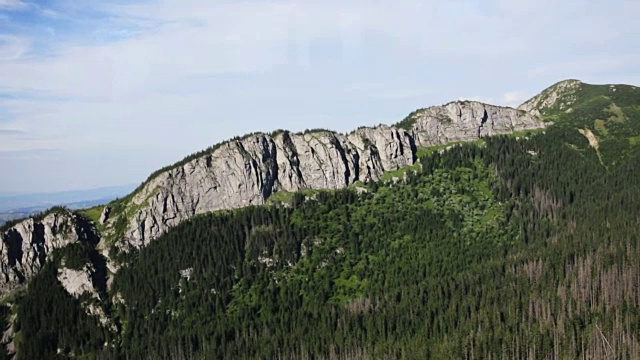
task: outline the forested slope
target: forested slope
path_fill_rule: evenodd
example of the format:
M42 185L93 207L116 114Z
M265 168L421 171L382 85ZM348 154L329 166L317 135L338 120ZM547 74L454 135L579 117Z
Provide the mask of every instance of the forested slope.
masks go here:
M110 290L98 295L98 302L115 326L111 329L86 313L80 301L67 294L54 277L57 262L50 262L7 314L17 311L19 359L61 357L152 359L162 358L407 359L474 359L505 358L538 359L591 358L635 359L640 357L640 252L637 229L640 224L640 183L635 176L640 165L640 151L632 138L640 135L633 88L620 88L608 98L600 88L578 93L568 109L545 110L544 116L556 122L543 133L490 137L472 144L420 150L420 166L406 169L405 179L380 181L336 191L299 193L271 205L199 215L175 227L143 249L130 253L125 266L116 273ZM614 106L625 121L608 123L606 136L595 127ZM588 110L598 98L607 98L605 111ZM82 259L81 247L73 256Z

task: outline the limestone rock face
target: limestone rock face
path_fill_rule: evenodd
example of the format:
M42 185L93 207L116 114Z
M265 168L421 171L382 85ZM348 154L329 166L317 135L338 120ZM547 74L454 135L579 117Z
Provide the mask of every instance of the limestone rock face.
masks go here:
M510 108L488 105L477 102L466 101L452 103L439 107L428 108L420 113L412 129L412 134L418 146L431 146L453 142L468 141L473 141L486 136L490 136L543 127L545 126L537 117L529 113Z
M0 294L13 289L29 279L38 272L45 263L50 252L55 249L86 239L90 235L78 227L76 216L67 211L57 211L47 215L41 221L30 218L16 224L0 234Z
M86 294L91 295L88 299L86 298L82 301L81 306L87 315L96 317L102 326L115 334L117 328L110 317L106 314L100 298L97 284L93 281L97 271L95 265L91 263L87 263L81 269L73 269L62 266L58 271L57 278L60 283L69 294L77 299Z
M371 154L365 153L373 147L375 149L382 169L386 170L397 169L413 164L416 160L416 145L412 136L407 131L384 125L373 128L361 128L349 135L348 139L361 152L365 154L365 160L370 160ZM366 169L367 162L360 163ZM377 178L381 175L377 173Z
M69 294L77 298L81 295L87 292L95 294L94 288L91 279L91 275L94 271L91 267L87 266L79 270L64 267L58 270L58 280L63 286Z
M401 129L384 125L373 128L361 128L347 135L326 131L310 131L303 133L254 134L242 139L229 141L217 147L212 151L160 173L147 182L130 199L119 214L105 215L107 231L113 230L113 225L122 216L126 216L126 229L116 243L123 249L143 247L172 227L197 214L218 210L264 204L271 194L280 191L294 192L303 189L340 189L360 181L379 180L385 172L392 171L414 164L417 158L417 148L454 142L476 140L481 137L543 127L544 123L535 116L524 111L467 101L457 102L418 111L410 129Z

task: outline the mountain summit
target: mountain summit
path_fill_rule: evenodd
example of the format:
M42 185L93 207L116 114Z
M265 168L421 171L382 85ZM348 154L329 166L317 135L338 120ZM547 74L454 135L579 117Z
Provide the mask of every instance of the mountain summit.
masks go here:
M545 120L557 123L563 126L579 129L582 134L588 139L590 146L595 149L604 165L615 164L629 153L640 141L640 114L638 103L640 96L640 88L631 85L617 84L597 85L589 84L576 80L565 80L553 85L520 106L519 109L538 116Z

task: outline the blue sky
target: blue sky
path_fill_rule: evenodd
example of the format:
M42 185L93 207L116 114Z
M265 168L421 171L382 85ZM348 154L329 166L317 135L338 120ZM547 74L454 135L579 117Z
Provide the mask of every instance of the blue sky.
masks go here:
M513 107L555 82L567 78L577 78L587 82L640 84L640 39L640 1L510 0L284 1L147 0L143 1L54 1L0 0L0 167L4 170L0 180L0 192L36 192L70 190L141 182L152 171L227 138L258 130L328 128L345 132L362 125L397 122L414 109L461 99L473 99Z

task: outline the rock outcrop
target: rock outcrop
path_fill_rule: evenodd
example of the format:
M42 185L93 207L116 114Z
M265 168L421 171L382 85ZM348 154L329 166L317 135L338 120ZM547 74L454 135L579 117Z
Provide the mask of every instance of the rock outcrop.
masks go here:
M107 206L105 206L102 212L99 220L100 224L104 224L108 221L111 210L111 208Z
M98 269L96 269L95 264L89 262L80 268L75 269L62 266L58 268L57 279L66 291L75 298L82 300L81 305L87 315L96 317L102 326L110 331L115 333L117 329L112 319L105 313L104 306L101 300L100 290L101 286L95 282L100 276Z
M530 113L510 108L494 106L468 101L450 103L443 106L428 108L419 113L411 131L417 145L426 147L454 142L473 141L482 137L503 134L544 127L540 119Z
M254 134L242 139L226 142L212 151L161 172L145 183L117 213L112 209L109 217L105 216L107 232L119 238L117 244L124 249L142 247L174 226L194 215L217 210L264 204L273 193L280 191L294 192L303 189L340 189L360 181L379 180L385 172L396 170L416 162L417 148L461 141L473 141L482 137L544 127L544 123L526 111L488 105L464 100L415 112L410 128L401 129L384 125L373 128L361 128L347 135L326 131L310 131L303 133ZM126 217L126 231L115 235L114 225L121 217Z
M0 340L0 346L4 347L7 354L11 358L15 358L16 352L16 340L15 342L16 332L17 314L14 312L12 315L8 316L6 327L2 331L2 337ZM9 304L10 307L14 305Z
M358 132L351 134L354 144L346 136L326 131L308 132L304 134L283 133L275 135L258 134L236 141L225 143L212 153L160 174L147 183L131 200L124 214L136 208L125 235L129 243L135 247L144 246L152 239L164 233L167 229L196 214L224 209L230 209L263 204L272 193L279 191L293 192L303 189L340 189L360 180L378 180L386 169L385 164L394 169L413 163L414 153L408 143L409 135L404 131L388 128L377 130L375 139L365 138ZM392 140L397 136L406 139L406 149ZM401 148L381 156L378 146L383 150L395 146Z
M77 298L84 293L90 293L91 295L98 296L91 281L91 274L96 271L90 266L88 265L81 269L72 269L64 267L58 269L58 274L57 276L58 280L69 294Z
M0 276L0 294L15 288L37 274L42 267L53 250L80 241L95 241L97 235L89 228L77 216L66 210L57 210L40 219L30 218L22 221L8 228L0 234Z
M583 83L578 80L565 80L555 84L546 89L538 95L527 101L518 107L519 110L526 111L537 116L544 115L551 109L557 107L557 110L564 111L570 111L571 107L570 106L576 101L576 97L572 95L580 88Z

